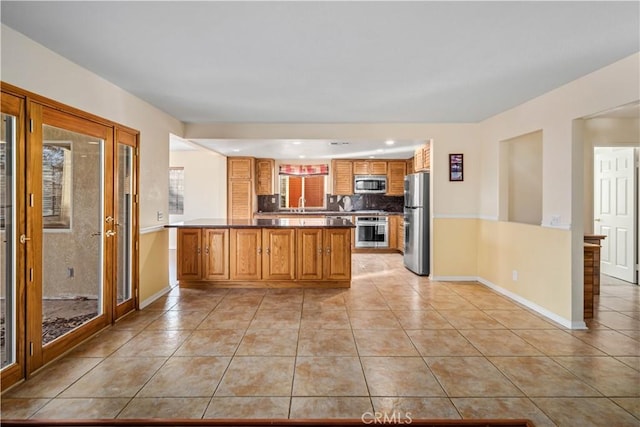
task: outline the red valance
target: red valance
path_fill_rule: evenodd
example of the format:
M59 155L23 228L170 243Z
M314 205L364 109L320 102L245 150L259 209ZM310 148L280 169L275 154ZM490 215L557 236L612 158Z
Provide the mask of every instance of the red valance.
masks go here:
M329 175L329 168L328 164L314 165L291 165L281 164L279 167L279 174L282 175L307 176L314 175Z

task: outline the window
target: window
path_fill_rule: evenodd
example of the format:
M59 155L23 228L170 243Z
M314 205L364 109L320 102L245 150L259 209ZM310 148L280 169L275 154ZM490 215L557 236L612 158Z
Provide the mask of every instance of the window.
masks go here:
M72 188L71 161L72 150L70 142L57 142L45 141L43 145L42 160L42 192L43 196L42 203L42 212L44 229L58 229L71 230Z
M301 208L325 208L325 176L294 176L280 175L280 208L290 208L294 209Z
M171 167L169 171L169 215L184 215L184 167Z

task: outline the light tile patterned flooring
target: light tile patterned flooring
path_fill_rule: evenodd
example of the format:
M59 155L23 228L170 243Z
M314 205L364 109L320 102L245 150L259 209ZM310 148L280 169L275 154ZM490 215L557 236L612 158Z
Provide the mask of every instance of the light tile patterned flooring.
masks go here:
M227 290L177 288L141 312L134 313L2 396L2 418L296 418L360 418L365 412L379 411L419 419L463 418L529 418L538 426L640 426L640 288L603 277L602 295L596 301L596 318L589 322L590 330L568 330L476 283L431 282L404 269L400 255L357 254L353 258L353 288L342 290L241 289Z

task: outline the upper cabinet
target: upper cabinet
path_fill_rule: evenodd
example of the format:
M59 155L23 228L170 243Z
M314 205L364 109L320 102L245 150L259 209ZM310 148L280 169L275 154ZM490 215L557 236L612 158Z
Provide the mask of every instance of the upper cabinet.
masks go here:
M333 160L332 163L333 188L332 195L353 195L353 162L350 160Z
M426 171L430 171L430 167L431 163L430 158L430 143L427 143L416 149L414 159L414 172Z
M387 161L371 160L354 160L353 163L353 175L387 175Z
M404 178L406 174L406 160L400 160L398 161L388 161L388 171L387 178L388 182L387 191L386 195L391 196L403 196L404 192Z
M256 167L256 195L274 195L274 169L275 163L273 159L256 159L255 163Z
M255 169L254 159L249 157L227 157L227 172L228 176L227 189L227 214L228 218L235 219L241 218L243 219L252 218L255 204L254 179L254 167Z

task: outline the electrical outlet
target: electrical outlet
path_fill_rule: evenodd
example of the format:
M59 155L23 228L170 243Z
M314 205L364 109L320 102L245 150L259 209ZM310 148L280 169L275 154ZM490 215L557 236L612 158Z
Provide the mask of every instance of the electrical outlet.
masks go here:
M157 211L157 221L161 221L162 220L164 216L162 211Z
M274 197L271 198L271 203L275 203L276 202L276 198Z
M561 216L559 215L551 215L550 218L550 225L555 226L556 226L560 225L561 221Z
M75 274L74 268L72 267L68 267L67 270L68 274L68 278L74 278Z
M512 279L513 281L517 281L518 279L518 272L517 270L513 270L512 273Z

